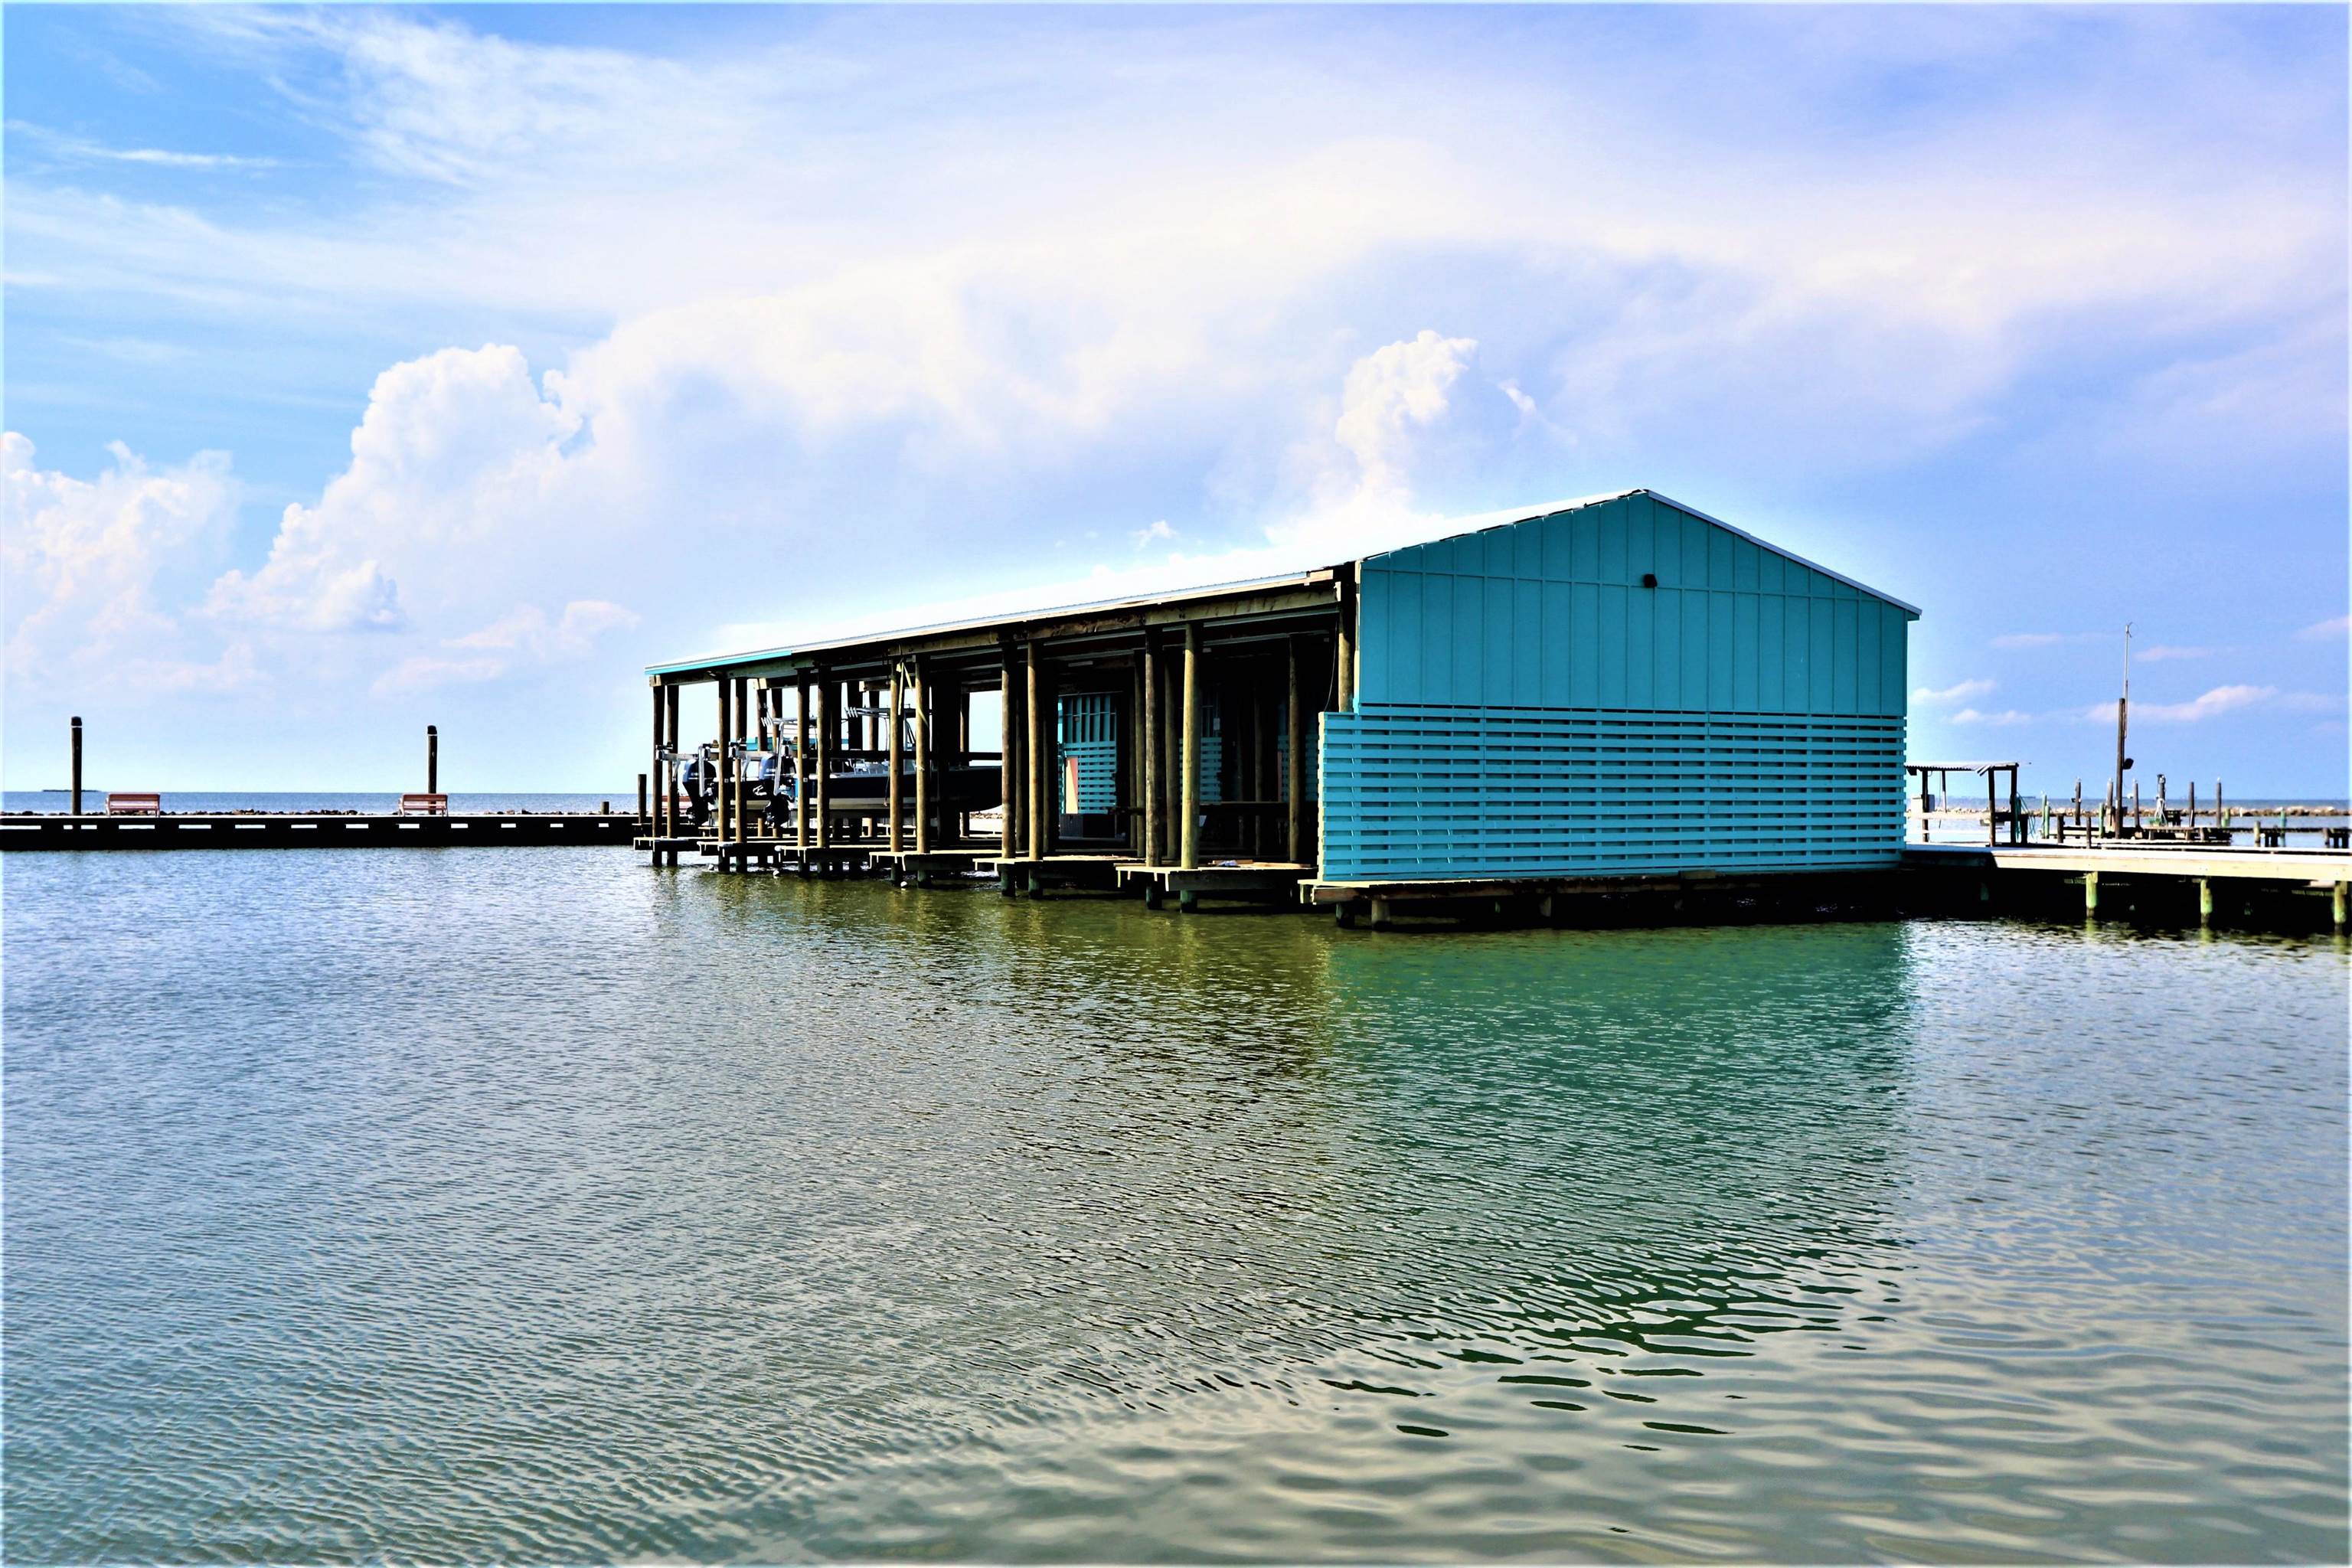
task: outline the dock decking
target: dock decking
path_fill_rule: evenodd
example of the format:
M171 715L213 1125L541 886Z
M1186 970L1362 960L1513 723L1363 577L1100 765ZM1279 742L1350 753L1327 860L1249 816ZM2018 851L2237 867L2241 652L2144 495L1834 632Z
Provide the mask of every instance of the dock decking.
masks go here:
M640 834L638 820L625 814L472 813L456 816L192 814L112 816L52 814L0 816L0 849L21 851L158 850L189 848L342 848L629 845Z

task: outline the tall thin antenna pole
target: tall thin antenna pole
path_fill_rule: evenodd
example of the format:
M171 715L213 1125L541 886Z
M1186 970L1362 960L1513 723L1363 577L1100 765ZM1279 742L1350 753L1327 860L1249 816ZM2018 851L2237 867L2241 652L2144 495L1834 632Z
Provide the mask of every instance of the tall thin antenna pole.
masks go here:
M2120 810L2125 776L2131 762L2126 750L2127 731L2128 690L2132 626L2128 622L2125 627L2124 647L2124 672L2123 688L2118 705L2116 763L2116 782L2118 818L2120 822Z

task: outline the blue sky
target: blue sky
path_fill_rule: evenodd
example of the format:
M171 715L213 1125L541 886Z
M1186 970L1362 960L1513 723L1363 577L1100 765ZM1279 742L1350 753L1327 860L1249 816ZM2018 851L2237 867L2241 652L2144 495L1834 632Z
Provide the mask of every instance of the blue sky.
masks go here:
M643 665L911 606L1328 546L1335 559L1436 518L1638 485L1658 489L1913 602L1913 754L2026 758L2030 793L2105 777L2122 625L2137 626L2134 751L2148 780L2228 777L2232 794L2343 794L2347 772L2347 34L2342 8L782 9L752 6L271 10L10 6L5 13L6 785L61 783L65 715L89 719L93 778L118 787L394 787L412 784L421 726L438 722L452 787L624 789L642 763Z

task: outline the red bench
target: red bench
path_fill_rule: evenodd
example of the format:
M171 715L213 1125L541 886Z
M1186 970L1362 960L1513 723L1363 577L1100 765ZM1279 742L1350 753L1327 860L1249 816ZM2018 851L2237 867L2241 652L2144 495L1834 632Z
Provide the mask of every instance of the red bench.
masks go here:
M448 813L448 796L445 794L403 794L395 815L405 816L418 815L447 816Z
M106 795L105 814L109 816L158 816L162 814L161 797L159 793L113 792Z

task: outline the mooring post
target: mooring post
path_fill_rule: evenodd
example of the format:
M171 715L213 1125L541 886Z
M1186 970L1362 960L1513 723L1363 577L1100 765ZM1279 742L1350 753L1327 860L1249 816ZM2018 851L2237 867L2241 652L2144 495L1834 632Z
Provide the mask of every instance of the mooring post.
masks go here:
M834 689L820 672L814 689L818 709L818 722L814 725L815 747L812 763L814 800L814 845L821 851L828 846L829 766L830 739L827 731L835 721Z
M2347 923L2347 894L2352 894L2352 883L2338 881L2334 886L2332 891L2332 903L2333 923L2336 930L2340 932L2346 930Z
M425 732L426 742L426 782L425 794L438 794L437 778L437 726L427 724Z
M72 816L79 816L83 813L83 751L84 731L82 719L79 715L70 717L69 731L70 809Z
M681 695L679 687L666 682L664 686L666 718L666 749L671 758L665 767L665 783L662 809L666 824L665 835L675 839L679 828L677 795L678 781L677 752L681 724ZM677 852L674 847L669 853L669 864L677 865Z
M2200 926L2210 926L2213 918L2215 903L2211 879L2200 878L2198 884Z
M919 854L929 854L932 845L929 733L934 715L931 687L919 659L915 660L911 669L912 681L915 781L915 850Z
M637 776L637 805L636 816L639 832L649 832L648 818L648 775L641 772Z
M1200 735L1199 685L1200 645L1197 623L1187 623L1184 629L1181 701L1182 739L1180 789L1181 817L1180 827L1180 868L1190 870L1198 867L1200 813Z
M2098 912L2099 892L2099 874L2095 869L2084 873L2084 911L2086 918L2095 919Z

